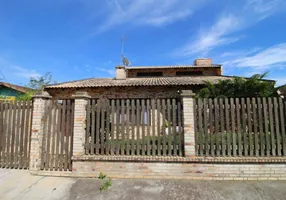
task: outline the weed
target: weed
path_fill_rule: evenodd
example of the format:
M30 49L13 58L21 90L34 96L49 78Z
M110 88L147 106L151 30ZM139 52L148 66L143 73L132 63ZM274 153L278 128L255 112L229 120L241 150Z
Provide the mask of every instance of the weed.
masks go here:
M110 177L109 180L103 181L105 182L101 185L100 190L101 192L107 190L109 186L110 187L112 184L112 180Z

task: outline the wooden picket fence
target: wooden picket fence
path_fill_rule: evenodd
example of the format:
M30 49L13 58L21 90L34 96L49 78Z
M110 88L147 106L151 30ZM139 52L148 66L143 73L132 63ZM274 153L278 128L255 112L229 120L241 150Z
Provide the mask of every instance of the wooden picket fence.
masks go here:
M196 147L197 155L202 156L286 156L285 116L286 112L286 103L280 98L220 98L218 99L195 99L195 123Z
M47 104L45 112L43 122L44 126L43 141L42 149L41 166L41 170L53 170L58 171L66 170L72 171L72 163L71 159L72 153L73 135L74 113L74 101L68 100L51 100L46 102Z
M180 101L176 99L116 99L108 100L105 102L98 102L95 98L88 103L87 108L86 148L86 154L95 155L131 155L176 156L183 156L183 133L182 110L182 106Z
M9 101L0 103L0 167L9 168L14 168L27 169L29 166L30 150L29 152L30 146L31 122L32 120L32 101Z

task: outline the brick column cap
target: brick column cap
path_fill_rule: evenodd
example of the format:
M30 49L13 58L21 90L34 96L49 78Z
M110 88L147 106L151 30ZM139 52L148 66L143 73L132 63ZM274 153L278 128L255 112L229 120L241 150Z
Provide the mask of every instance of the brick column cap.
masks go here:
M194 97L195 96L195 92L194 94L192 90L181 90L181 94L179 94L183 97Z
M77 91L74 95L72 95L73 98L78 99L88 99L92 97L88 94L88 92L81 91Z
M35 99L35 98L50 99L53 97L51 96L50 96L48 92L44 91L40 91L42 92L38 92L34 94L32 98Z

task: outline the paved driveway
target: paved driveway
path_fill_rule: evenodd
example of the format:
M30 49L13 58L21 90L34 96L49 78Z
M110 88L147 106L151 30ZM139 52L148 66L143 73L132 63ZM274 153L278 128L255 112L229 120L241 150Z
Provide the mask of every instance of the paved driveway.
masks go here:
M111 188L106 191L100 192L99 189L101 181L97 179L80 179L53 177L31 176L28 171L0 169L0 200L19 199L27 199L31 200L44 199L59 199L63 200L68 199L74 200L89 199L102 199L106 200L113 199L123 199L130 200L134 199L138 200L143 199L154 200L167 199L202 199L206 200L227 199L235 200L238 199L252 199L250 200L263 199L275 200L278 199L286 199L286 181L197 181L175 180L139 180L121 179L113 180Z

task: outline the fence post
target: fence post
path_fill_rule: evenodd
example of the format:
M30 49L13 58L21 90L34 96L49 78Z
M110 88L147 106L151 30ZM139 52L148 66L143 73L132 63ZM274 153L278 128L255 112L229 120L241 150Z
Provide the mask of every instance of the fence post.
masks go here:
M30 160L29 167L30 171L36 171L40 170L41 162L42 146L44 130L43 118L44 118L46 107L48 105L46 101L47 101L52 98L47 92L41 91L43 92L38 93L33 96L33 104L32 125L31 137L30 152Z
M193 90L182 90L181 93L182 100L183 106L183 113L184 133L184 142L185 156L188 157L192 157L196 156L195 145L195 134L194 115L194 98L195 94L191 91Z
M90 97L87 92L82 92L78 91L73 96L75 99L74 115L73 140L73 156L77 156L84 155L85 153L85 148L86 122L86 106Z

